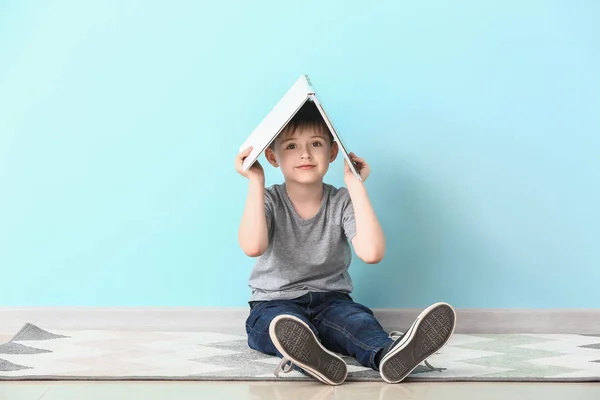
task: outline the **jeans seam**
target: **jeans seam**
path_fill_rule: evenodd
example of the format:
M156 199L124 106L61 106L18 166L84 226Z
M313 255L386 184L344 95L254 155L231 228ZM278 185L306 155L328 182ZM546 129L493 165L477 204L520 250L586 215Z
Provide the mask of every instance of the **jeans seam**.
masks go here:
M378 351L372 351L369 357L369 360L371 367L372 368L376 370L380 370L379 369L375 362L375 358Z
M354 337L344 328L333 323L329 322L322 318L321 323L322 323L331 328L337 331L342 334L348 338L356 345L360 347L364 350L371 351L379 350L379 347L370 346L363 343L359 341Z

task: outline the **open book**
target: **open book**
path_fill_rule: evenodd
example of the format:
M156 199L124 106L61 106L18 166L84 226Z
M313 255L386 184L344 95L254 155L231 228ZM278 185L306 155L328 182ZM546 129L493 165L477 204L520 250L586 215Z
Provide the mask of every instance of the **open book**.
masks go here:
M239 150L241 152L249 147L253 147L252 151L244 161L243 166L244 171L248 170L279 134L293 117L302 107L308 101L312 101L316 106L328 127L340 150L357 179L362 180L357 170L355 165L350 158L349 153L343 143L318 98L310 80L307 75L302 75L287 92L254 130L242 145Z

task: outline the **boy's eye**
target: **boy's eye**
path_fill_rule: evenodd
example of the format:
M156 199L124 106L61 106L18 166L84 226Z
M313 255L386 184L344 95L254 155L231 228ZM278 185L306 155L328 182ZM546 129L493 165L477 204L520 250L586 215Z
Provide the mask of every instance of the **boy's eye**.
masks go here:
M313 146L317 147L322 145L321 144L321 143L317 141L315 142L313 142Z
M295 144L291 144L287 145L286 149L291 149L295 148Z

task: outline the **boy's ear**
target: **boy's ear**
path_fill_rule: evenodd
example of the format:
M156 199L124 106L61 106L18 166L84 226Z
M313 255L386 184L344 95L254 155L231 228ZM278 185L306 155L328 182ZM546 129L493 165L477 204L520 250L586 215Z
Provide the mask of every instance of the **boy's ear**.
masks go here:
M274 167L279 167L279 165L276 159L276 157L273 151L269 146L265 151L265 156L268 162Z
M337 142L333 142L331 146L331 152L330 159L330 163L336 160L339 150L338 144Z

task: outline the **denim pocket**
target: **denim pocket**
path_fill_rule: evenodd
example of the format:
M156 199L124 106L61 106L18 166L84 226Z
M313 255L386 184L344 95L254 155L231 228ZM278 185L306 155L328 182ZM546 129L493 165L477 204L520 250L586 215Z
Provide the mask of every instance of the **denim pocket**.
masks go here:
M266 303L266 301L253 301L249 302L249 304L251 313L253 311L254 311L255 308L260 306L261 305Z
M342 300L346 300L353 301L352 297L349 294L340 292L335 292L335 296L340 299Z

